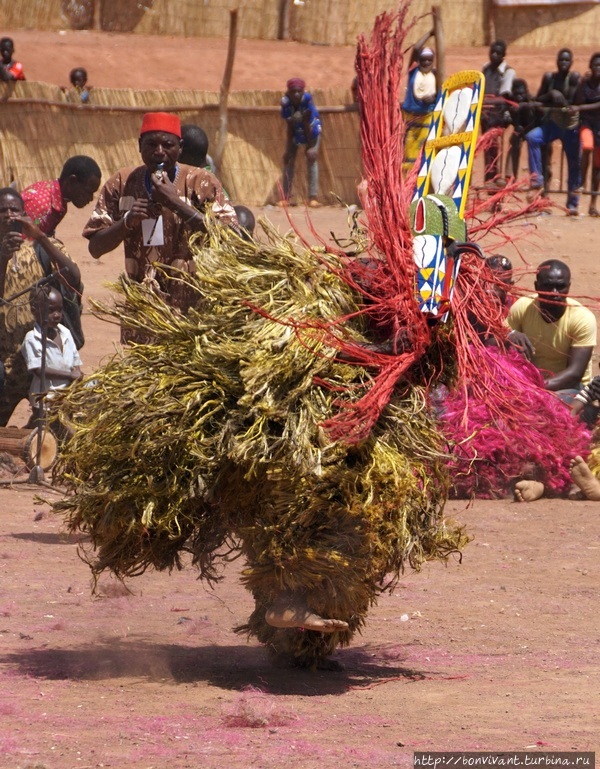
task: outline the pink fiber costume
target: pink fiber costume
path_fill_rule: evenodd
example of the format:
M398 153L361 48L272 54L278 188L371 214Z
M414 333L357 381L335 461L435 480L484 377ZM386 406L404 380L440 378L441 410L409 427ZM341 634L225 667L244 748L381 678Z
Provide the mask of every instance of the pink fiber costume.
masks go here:
M515 407L508 409L493 396L499 389L489 390L486 398L474 396L471 385L448 393L441 406L440 427L452 447L451 473L454 479L454 494L458 497L502 498L509 494L513 481L525 478L543 482L547 496L559 496L565 493L572 483L569 472L569 463L577 454L585 456L589 453L590 434L584 425L571 416L570 409L551 392L545 389L542 377L537 368L516 351L487 346L479 351L484 377L493 376L501 389L508 393Z

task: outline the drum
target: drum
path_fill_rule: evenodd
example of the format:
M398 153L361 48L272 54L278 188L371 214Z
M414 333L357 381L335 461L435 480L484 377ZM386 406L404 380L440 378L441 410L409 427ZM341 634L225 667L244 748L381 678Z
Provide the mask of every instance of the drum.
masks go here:
M4 452L21 458L30 470L36 466L36 457L38 442L38 429L25 429L14 427L0 427L0 453ZM46 427L43 432L40 461L40 465L44 471L50 469L56 460L58 449L56 438Z

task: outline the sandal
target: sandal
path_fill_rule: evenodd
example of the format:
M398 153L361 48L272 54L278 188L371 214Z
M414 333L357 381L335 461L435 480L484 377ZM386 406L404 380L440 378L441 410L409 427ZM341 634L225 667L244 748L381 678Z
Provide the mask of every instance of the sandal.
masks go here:
M588 212L590 217L600 217L600 212L594 207L590 207L589 212Z

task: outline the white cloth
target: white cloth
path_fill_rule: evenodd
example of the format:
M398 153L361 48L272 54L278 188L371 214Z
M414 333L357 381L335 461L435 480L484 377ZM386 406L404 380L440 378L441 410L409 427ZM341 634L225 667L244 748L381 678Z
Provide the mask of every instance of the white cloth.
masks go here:
M64 371L66 376L49 375L45 376L46 392L64 388L74 380L68 375L76 366L81 366L82 362L71 333L64 325L58 324L58 330L60 337L62 349L56 341L48 338L46 350L46 367L58 371ZM28 332L22 345L21 351L26 363L28 372L41 368L42 342L42 335L40 326L36 323L33 329ZM31 405L36 405L32 396L41 392L39 375L34 374L29 390Z
M425 73L418 70L415 76L413 87L413 93L416 98L422 100L426 98L431 98L436 96L437 92L437 83L435 74L433 72Z

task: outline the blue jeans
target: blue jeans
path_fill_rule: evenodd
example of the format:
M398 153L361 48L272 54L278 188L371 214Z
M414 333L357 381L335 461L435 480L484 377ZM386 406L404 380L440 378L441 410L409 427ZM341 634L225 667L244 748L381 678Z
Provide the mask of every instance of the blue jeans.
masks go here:
M574 129L564 129L550 121L548 121L528 132L525 137L528 145L529 165L529 170L532 175L534 184L541 186L544 182L542 158L542 145L547 145L560 139L567 159L568 175L568 184L567 207L571 209L577 209L579 197L575 192L581 185L581 178L580 167L581 153L579 132L578 128Z
M299 145L292 141L289 151L289 160L284 168L282 184L284 199L289 200L291 193L293 182L296 158ZM316 199L318 194L318 162L316 156L313 160L307 159L307 167L308 195L309 199ZM316 147L320 142L320 137L318 137ZM308 145L303 145L306 149Z

